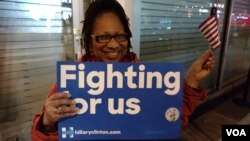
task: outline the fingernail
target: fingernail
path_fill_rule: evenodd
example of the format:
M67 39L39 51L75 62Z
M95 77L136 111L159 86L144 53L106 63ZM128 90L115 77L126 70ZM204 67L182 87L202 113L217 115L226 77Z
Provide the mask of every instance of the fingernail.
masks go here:
M67 94L70 99L71 95L71 94L69 93Z
M79 112L79 108L76 107L74 110L77 112Z
M69 92L70 91L63 91L64 94L65 92L70 99L71 95Z

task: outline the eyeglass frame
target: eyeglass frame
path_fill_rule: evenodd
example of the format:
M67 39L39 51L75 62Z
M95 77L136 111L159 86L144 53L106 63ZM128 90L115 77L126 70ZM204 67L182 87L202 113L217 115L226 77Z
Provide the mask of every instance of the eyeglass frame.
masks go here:
M112 35L108 34L104 34L98 35L91 34L91 37L95 39L96 42L101 43L106 43L110 42L112 38L116 40L115 41L119 42L123 42L128 40L129 38L127 34L128 33L120 33L118 34ZM104 36L102 37L107 36L110 38L106 41L100 41L100 37ZM119 38L117 37L121 36L122 34L125 38L123 40L119 40Z

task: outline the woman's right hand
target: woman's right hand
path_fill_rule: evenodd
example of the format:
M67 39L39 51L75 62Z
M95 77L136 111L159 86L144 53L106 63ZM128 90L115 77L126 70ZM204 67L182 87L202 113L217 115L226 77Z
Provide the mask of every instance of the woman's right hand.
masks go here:
M56 129L56 124L58 120L63 118L75 116L78 111L78 108L76 107L76 103L74 100L70 99L71 95L67 93L55 93L46 99L45 103L43 119L43 126L45 126L51 129Z

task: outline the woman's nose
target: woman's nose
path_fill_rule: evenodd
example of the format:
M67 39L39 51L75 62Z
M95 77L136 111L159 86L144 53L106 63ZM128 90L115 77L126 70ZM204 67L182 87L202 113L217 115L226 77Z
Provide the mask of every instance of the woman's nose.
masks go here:
M119 42L117 41L113 38L110 38L112 39L108 42L107 46L110 48L115 49L119 47Z

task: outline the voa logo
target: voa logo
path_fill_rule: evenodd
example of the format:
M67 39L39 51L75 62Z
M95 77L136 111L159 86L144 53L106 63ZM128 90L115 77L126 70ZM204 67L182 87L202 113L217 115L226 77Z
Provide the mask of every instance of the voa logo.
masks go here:
M67 127L62 127L62 131L61 129L62 133L62 138L67 138L68 135L69 138L73 138L74 136L74 128L73 127L69 127L68 131L66 128Z
M232 136L230 135L237 136L247 136L245 130L244 129L238 130L240 129L226 129L226 132L228 136Z

